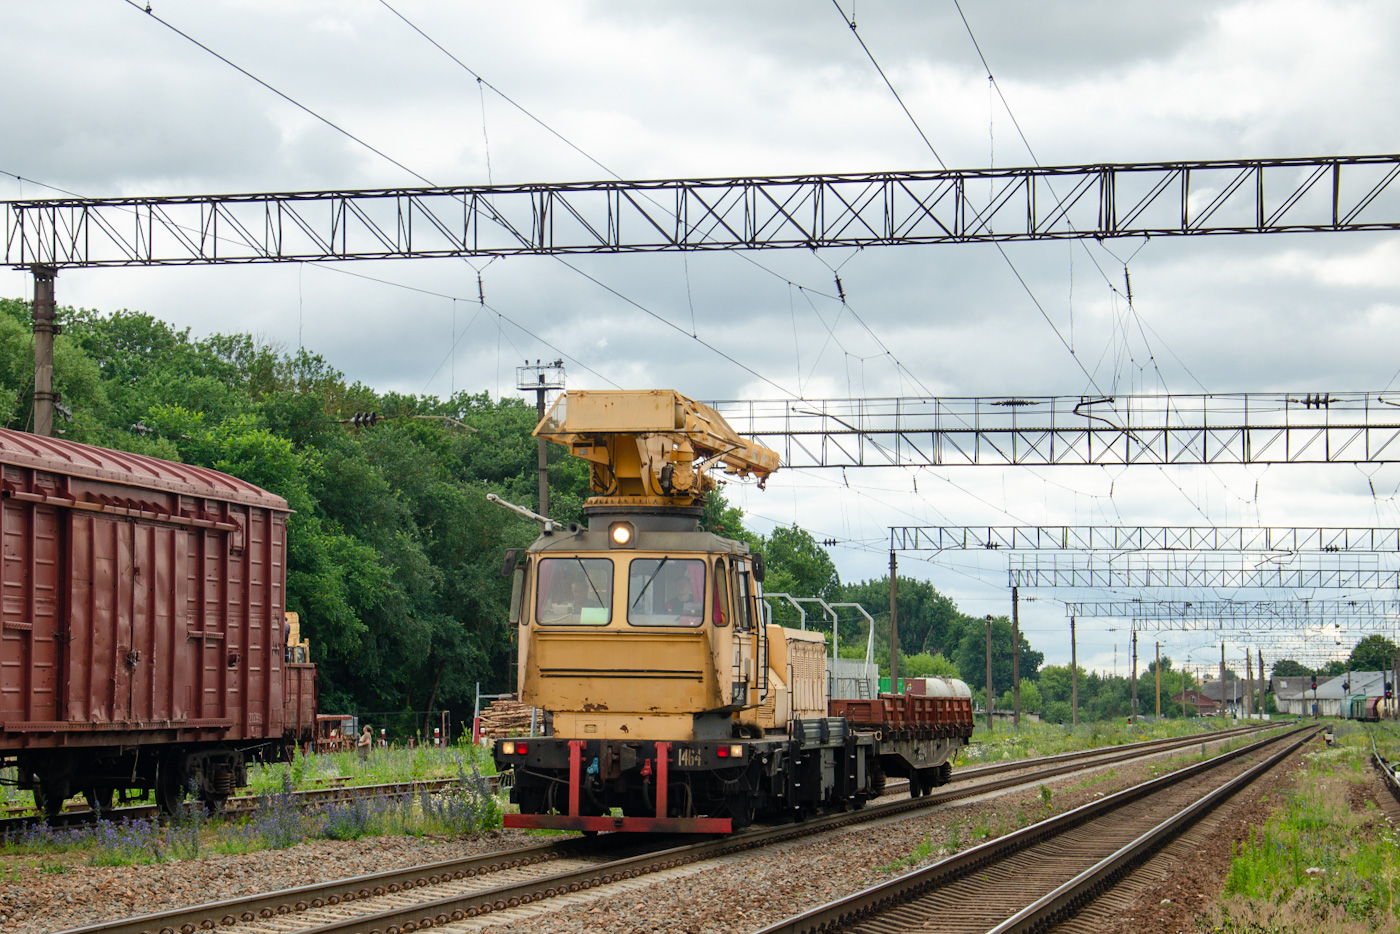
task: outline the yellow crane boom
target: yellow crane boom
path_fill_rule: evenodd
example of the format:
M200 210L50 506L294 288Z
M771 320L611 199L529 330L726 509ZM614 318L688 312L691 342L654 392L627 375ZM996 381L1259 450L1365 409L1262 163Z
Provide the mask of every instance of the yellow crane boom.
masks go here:
M758 477L760 488L779 464L778 454L737 434L717 412L672 390L621 390L613 391L570 391L559 396L533 434L568 447L573 455L590 462L593 495L586 505L691 506L719 483L704 471L719 464L729 475Z

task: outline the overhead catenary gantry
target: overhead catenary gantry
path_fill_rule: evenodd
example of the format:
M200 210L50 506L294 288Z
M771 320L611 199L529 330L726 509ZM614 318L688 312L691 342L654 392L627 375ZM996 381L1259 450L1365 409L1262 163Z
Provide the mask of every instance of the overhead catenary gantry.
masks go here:
M993 241L1381 230L1400 229L1400 154L892 172L430 187L216 195L49 199L5 202L4 264L19 267L174 265L433 257L839 247Z
M1344 562L1336 560L1280 563L1240 554L1231 561L1208 561L1203 555L1169 556L1171 561L1153 560L1145 554L1131 553L1110 559L1052 553L1013 553L1009 558L1008 579L1011 587L1104 589L1109 588L1291 589L1337 589L1376 590L1400 586L1400 571L1374 562L1362 562L1354 555Z
M1283 392L1220 394L1144 394L1107 397L903 397L858 399L735 400L710 402L737 431L779 452L788 468L1145 465L1150 466L1400 462L1400 394L1357 392Z
M1254 600L1133 600L1065 602L1066 615L1076 619L1095 618L1131 620L1141 629L1194 631L1223 630L1282 631L1335 626L1353 629L1390 630L1400 624L1400 600L1364 598L1343 600L1268 599Z
M1103 551L1120 552L1145 551L1283 553L1400 553L1400 527L1222 527L1208 526L1009 525L1003 526L891 526L891 548L903 551L1003 550L1008 551Z

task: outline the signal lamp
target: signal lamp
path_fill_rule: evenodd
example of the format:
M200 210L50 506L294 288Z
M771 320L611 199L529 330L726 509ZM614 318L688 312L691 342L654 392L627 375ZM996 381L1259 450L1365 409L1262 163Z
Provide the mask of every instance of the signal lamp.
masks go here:
M736 744L729 747L730 757L733 758L742 758L744 746Z
M506 755L511 755L515 753L515 743L507 741L501 744L501 752Z
M716 750L717 757L723 758L727 758L729 754L729 747L725 746L719 746Z
M611 547L624 548L633 547L635 538L635 530L630 522L620 521L611 524L609 528L609 541Z
M524 755L528 753L528 743L522 742L516 743L516 750L518 754Z

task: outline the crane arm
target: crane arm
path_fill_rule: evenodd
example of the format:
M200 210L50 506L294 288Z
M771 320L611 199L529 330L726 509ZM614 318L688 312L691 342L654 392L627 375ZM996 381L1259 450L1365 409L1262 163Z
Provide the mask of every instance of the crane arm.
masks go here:
M622 390L614 391L573 391L560 395L533 434L569 448L572 454L591 463L592 504L631 504L673 506L690 506L719 483L705 471L720 465L728 475L757 477L760 487L779 465L778 454L739 435L714 409L671 390Z

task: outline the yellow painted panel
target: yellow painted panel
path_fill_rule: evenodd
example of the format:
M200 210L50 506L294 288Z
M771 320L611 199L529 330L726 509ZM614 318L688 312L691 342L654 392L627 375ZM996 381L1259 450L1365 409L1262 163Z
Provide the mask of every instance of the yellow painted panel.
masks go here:
M694 719L690 714L649 716L627 714L577 713L555 713L553 720L553 737L567 739L641 739L665 741L693 741Z
M522 701L555 713L566 712L654 714L690 714L721 706L709 649L703 630L666 631L608 630L589 632L549 631L534 627L532 633L531 663L527 668Z

